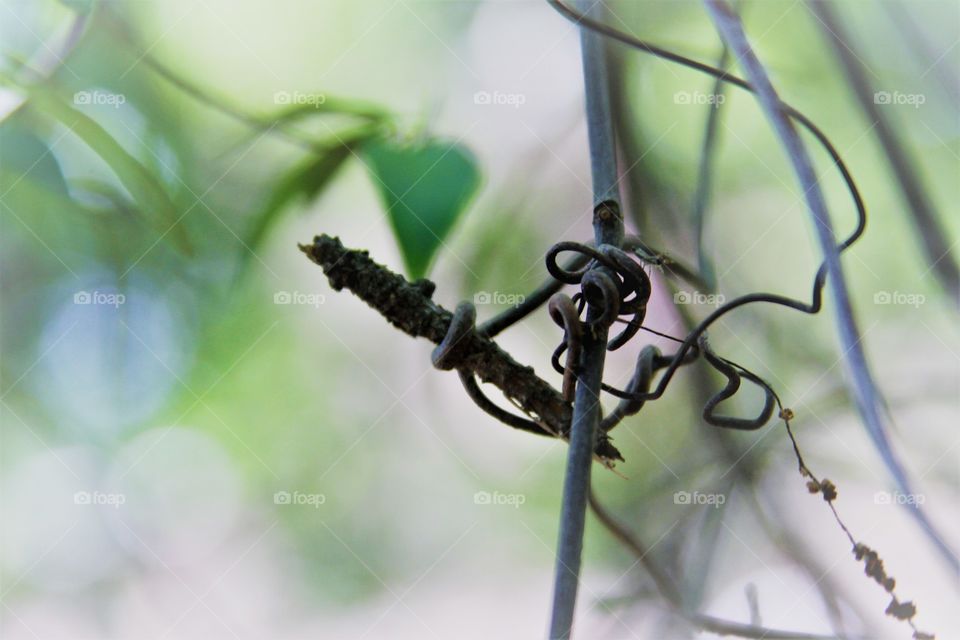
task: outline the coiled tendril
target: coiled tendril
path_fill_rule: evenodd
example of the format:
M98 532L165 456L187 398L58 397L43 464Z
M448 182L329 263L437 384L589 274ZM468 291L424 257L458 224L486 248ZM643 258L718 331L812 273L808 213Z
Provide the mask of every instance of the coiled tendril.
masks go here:
M559 291L549 299L548 309L555 323L564 329L564 338L551 357L552 367L564 376L563 391L565 399L572 400L583 333L598 325L609 326L617 322L626 323L626 328L607 343L607 349L613 351L627 344L642 327L651 291L651 281L638 259L652 264L662 264L661 258L650 258L648 251L634 251L635 258L625 250L609 245L592 246L576 242L564 241L553 245L546 255L546 267L551 276L560 283L580 286L580 290L572 298ZM757 429L766 424L773 414L775 396L769 385L758 376L735 363L717 355L709 345L703 324L684 340L665 336L682 344L677 353L666 357L656 346L648 345L640 351L632 378L624 390L603 383L604 390L620 398L618 405L600 421L601 432L606 433L626 417L638 413L647 400L657 398L663 391L649 392L656 373L666 369L670 375L677 367L692 362L703 352L705 362L726 377L728 383L706 403L702 415L707 423L718 427L742 430ZM743 378L764 390L764 406L755 418L743 418L717 414L718 405L736 394ZM580 321L585 301L602 310L601 314L593 321ZM559 265L559 255L570 251L580 258L570 261L574 268ZM633 238L628 238L623 246L634 247L639 243ZM568 353L564 364L560 361L564 353ZM660 386L664 387L669 378L665 377ZM594 269L598 264L606 269Z

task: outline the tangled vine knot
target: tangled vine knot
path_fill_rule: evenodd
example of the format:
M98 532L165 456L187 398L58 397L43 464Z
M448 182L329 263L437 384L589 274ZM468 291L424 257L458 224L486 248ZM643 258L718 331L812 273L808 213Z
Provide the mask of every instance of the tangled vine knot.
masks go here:
M659 266L665 263L663 257L649 254L635 236L628 236L624 242L625 249L606 244L595 247L583 243L564 241L553 245L546 255L546 267L551 276L560 283L580 286L580 291L571 296L561 292L555 293L548 302L548 310L553 321L564 330L563 340L552 354L552 367L563 376L563 396L572 403L584 334L621 322L626 327L607 342L607 351L618 350L632 340L641 329L649 330L643 324L652 289L650 278L644 268L644 263ZM707 402L703 410L703 418L708 424L724 428L751 430L764 426L772 416L776 397L769 385L758 376L737 364L718 356L710 346L703 331L695 335L696 345L666 357L656 346L647 345L640 351L632 378L624 390L603 383L602 389L621 399L620 403L600 421L600 431L605 434L628 416L638 413L651 397L650 389L654 376L661 370L693 362L702 352L707 363L727 378L727 384ZM755 418L738 418L716 414L718 405L737 393L742 379L747 379L765 391L764 406ZM571 252L578 256L574 267L562 266L559 261L560 253ZM595 318L582 321L580 317L588 304L601 310ZM566 360L560 363L565 352Z

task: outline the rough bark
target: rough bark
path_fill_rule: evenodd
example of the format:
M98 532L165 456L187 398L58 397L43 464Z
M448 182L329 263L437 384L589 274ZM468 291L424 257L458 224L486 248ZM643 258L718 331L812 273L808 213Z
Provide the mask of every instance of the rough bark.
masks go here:
M411 282L371 259L367 251L346 249L339 239L324 234L315 237L312 244L300 245L300 249L314 262L322 268L332 288L338 291L346 288L378 312L394 326L410 336L425 338L438 345L447 334L453 315L431 299L436 284L426 279ZM568 438L572 409L559 392L535 373L533 368L519 363L493 341L474 330L458 342L455 352L451 354L453 368L476 375L480 380L494 385L541 426L540 435ZM622 460L620 453L610 442L607 436L598 440L594 453L604 461Z

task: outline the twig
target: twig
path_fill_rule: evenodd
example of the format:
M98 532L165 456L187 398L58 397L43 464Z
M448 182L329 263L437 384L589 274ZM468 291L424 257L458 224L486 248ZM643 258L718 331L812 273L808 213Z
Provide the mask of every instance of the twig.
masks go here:
M300 249L313 261L322 267L334 290L348 289L377 311L393 325L412 337L423 337L438 345L444 341L454 314L430 300L435 285L426 279L412 283L371 259L366 251L346 249L338 238L320 234L310 245L300 245ZM518 363L494 342L472 330L459 342L450 362L452 367L475 376L500 388L504 394L536 420L524 422L528 427L510 424L547 437L566 436L570 432L571 409L560 393L534 373L532 368ZM604 461L623 460L607 437L601 437L591 451Z

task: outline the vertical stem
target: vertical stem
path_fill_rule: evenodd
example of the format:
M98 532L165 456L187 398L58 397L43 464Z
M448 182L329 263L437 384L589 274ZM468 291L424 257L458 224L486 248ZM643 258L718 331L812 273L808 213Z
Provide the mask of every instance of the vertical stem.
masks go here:
M589 491L593 444L598 421L598 397L605 354L605 341L591 336L584 340L581 363L582 372L578 379L564 485L558 545L556 557L553 608L550 631L550 640L564 640L570 637L578 588L584 532L586 503Z
M590 475L600 407L599 396L605 359L608 326L597 326L595 331L587 331L584 339L575 396L564 488L555 571L554 597L550 633L550 639L566 639L570 637L578 588L584 532L586 506L590 487ZM619 205L616 153L610 98L607 52L602 36L583 29L581 37L588 131L592 174L594 211L593 224L596 243L618 246L622 243L624 231ZM587 311L588 322L602 316L602 310L591 304ZM581 1L584 12L590 10L592 3ZM603 8L602 0L596 4Z
M580 31L586 105L586 111L594 202L595 207L607 201L619 202L615 143L608 64L608 53L603 35L584 29ZM581 2L581 9L586 14L594 7L593 16L604 11L604 1L597 2ZM595 234L602 232L594 221ZM598 242L601 237L597 235Z

